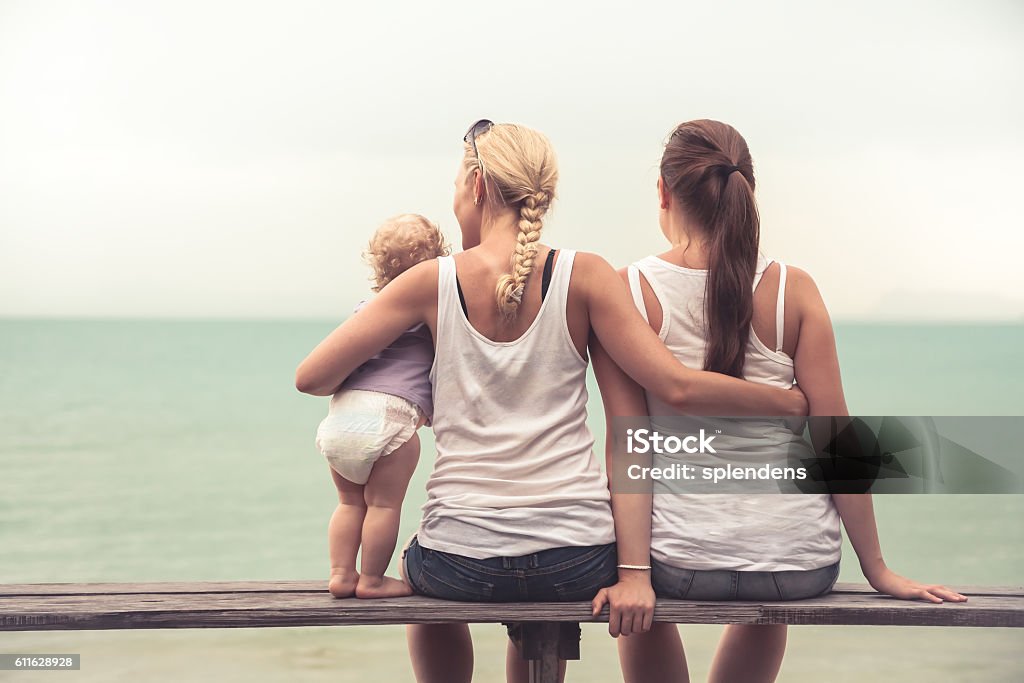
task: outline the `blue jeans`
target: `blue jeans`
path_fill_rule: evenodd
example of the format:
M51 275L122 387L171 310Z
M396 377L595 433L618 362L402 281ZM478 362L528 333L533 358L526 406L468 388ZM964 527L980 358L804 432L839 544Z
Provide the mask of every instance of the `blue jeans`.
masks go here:
M476 559L421 547L415 536L403 554L405 576L415 592L426 596L450 600L485 602L570 601L591 600L601 588L615 584L618 580L616 547L614 543L608 545L554 548L519 557L496 557Z
M689 600L727 601L732 600L765 602L807 599L829 592L835 583L839 573L839 563L813 570L778 571L695 570L675 567L652 560L652 585L658 597Z

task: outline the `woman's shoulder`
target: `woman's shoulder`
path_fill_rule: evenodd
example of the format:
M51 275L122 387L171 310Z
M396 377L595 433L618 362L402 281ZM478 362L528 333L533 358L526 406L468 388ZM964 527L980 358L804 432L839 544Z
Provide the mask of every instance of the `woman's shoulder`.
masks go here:
M787 328L792 325L799 329L801 323L809 318L827 314L823 298L815 280L805 269L782 261L786 267L786 279L784 295L784 306L786 313ZM781 265L779 260L772 260L764 272L764 278L774 292L778 291L777 285L781 278Z
M593 252L579 251L573 251L572 279L570 285L572 289L582 289L598 291L619 279L616 269L602 256Z
M395 279L395 283L403 279L405 286L422 286L431 281L436 282L439 271L441 258L451 258L449 257L439 257L419 262L405 271Z
M603 272L611 272L615 270L608 261L600 255L592 252L563 249L559 249L559 251L572 252L574 255L573 259L574 263L574 271L582 273Z
M811 291L817 291L817 286L812 276L804 269L793 265L782 259L767 258L760 262L757 270L763 273L766 282L775 282L781 279L781 266L784 264L786 269L786 288L787 296L798 293L805 293Z
M791 302L797 305L803 303L821 300L820 292L814 279L805 269L786 263L786 296L787 304ZM780 269L779 262L774 262L769 265L766 275L774 269L777 273Z
M425 303L436 298L437 294L439 274L439 263L437 258L419 262L400 274L385 287L382 292L388 292L389 298L397 297L406 302Z

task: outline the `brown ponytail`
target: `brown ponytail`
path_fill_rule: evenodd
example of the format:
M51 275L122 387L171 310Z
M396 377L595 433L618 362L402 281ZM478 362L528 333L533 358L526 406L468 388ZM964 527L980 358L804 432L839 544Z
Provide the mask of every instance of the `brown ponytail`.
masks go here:
M709 250L709 267L705 296L705 319L707 334L704 369L738 377L742 375L753 312L753 284L759 246L759 217L754 197L754 179L752 161L746 142L734 128L718 121L698 120L680 124L669 138L661 163L661 173L664 184L688 214L705 229Z

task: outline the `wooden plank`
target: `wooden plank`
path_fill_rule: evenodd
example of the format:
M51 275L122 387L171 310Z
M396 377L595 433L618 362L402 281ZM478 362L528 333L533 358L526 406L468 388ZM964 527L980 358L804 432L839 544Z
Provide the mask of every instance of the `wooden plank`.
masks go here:
M315 590L282 590L276 581L269 590L256 590L252 584L232 584L232 590L214 590L206 584L199 593L159 588L160 592L94 592L41 594L39 589L20 593L0 593L0 630L33 630L170 628L219 628L422 623L569 622L607 621L607 610L595 620L591 617L589 603L468 603L437 600L418 596L384 600L336 600L320 587ZM858 588L844 589L813 600L774 603L658 601L655 619L679 623L778 623L831 625L846 624L869 625L1024 627L1024 598L1015 594L970 594L969 603L932 604L897 600ZM154 584L137 584L130 590L137 591Z
M271 593L295 593L299 592L326 593L326 581L316 580L296 580L292 581L225 581L169 582L103 583L54 583L0 584L0 597L22 595L62 595L180 593L198 594L203 593L229 593L248 592ZM950 586L965 595L1003 595L1024 597L1024 586ZM866 584L854 583L836 583L833 593L858 593L875 594L874 590Z
M58 583L0 584L0 597L19 595L66 595L164 593L184 593L293 592L325 593L327 589L327 581L303 580L299 581L235 581L107 583Z
M698 604L712 610L725 608L736 603L689 603L681 601L658 601L654 620L681 623L736 623L814 625L932 626L1024 627L1024 599L998 596L970 596L968 603L950 603L936 604L898 600L889 596L874 595L831 595L808 600L755 604L757 614L752 618L743 618L737 614L724 615L720 620L708 615L694 615L694 606Z

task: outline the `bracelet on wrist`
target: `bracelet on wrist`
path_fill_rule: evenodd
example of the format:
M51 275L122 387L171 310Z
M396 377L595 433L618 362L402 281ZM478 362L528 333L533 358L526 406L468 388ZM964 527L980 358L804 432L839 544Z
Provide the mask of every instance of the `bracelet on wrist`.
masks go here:
M618 564L617 567L618 569L639 570L650 570L653 568L649 565L642 565L622 564Z

